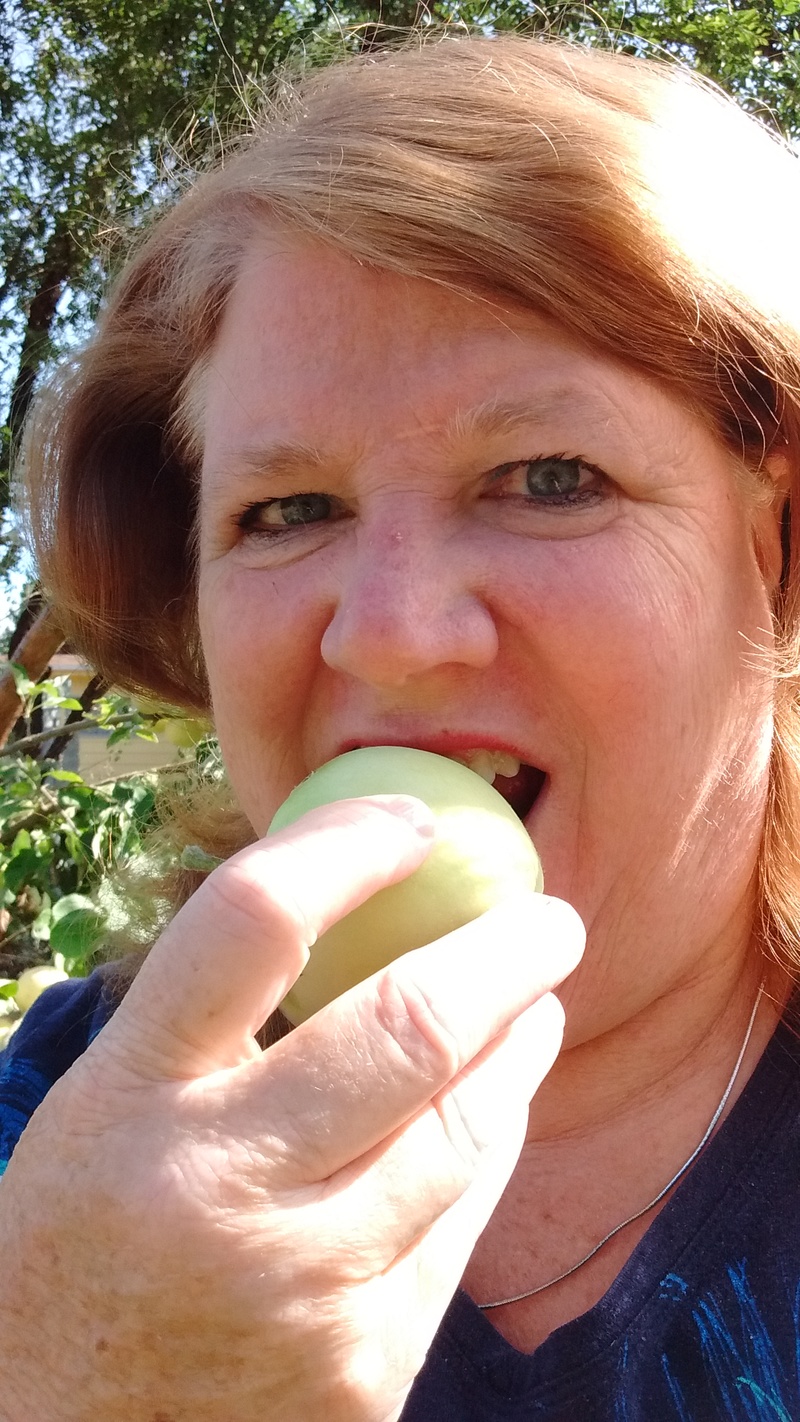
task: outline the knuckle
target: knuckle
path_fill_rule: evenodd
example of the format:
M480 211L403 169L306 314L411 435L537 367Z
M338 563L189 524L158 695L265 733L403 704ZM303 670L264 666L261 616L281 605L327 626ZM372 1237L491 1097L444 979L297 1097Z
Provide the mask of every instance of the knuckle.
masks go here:
M197 894L197 906L203 913L220 917L224 923L227 936L250 938L255 933L285 940L301 940L308 946L315 938L303 907L290 892L284 877L271 869L265 855L260 864L257 876L251 866L232 862L222 866L211 874Z
M422 1073L435 1081L448 1082L462 1067L462 1054L458 1040L437 1009L435 1004L409 975L400 970L390 968L378 975L373 1002L374 1018L380 1031L403 1060L416 1073Z
M489 1144L488 1134L480 1129L480 1125L474 1113L467 1110L457 1090L442 1094L434 1104L445 1142L451 1179L461 1192L471 1183L481 1159Z

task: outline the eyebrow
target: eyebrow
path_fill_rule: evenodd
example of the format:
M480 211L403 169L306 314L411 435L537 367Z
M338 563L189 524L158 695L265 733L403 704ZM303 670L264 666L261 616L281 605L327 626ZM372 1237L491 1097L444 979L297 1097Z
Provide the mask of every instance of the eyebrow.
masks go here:
M457 409L444 424L441 434L443 444L452 448L480 438L486 439L512 433L524 426L544 424L553 418L584 421L588 419L608 421L612 410L606 401L587 391L565 386L517 401L502 401L493 397L469 409ZM291 480L311 472L325 470L329 475L333 467L346 468L353 462L339 455L333 455L302 441L268 441L245 446L234 452L216 472L221 478L247 476Z
M478 437L491 437L514 432L524 425L543 424L553 418L576 420L609 420L611 408L605 400L599 399L591 392L566 386L517 401L504 401L492 398L469 410L457 410L444 427L444 437L450 444Z
M330 466L330 458L325 456L321 450L302 442L277 441L243 447L225 461L225 467L219 472L258 476L293 477L307 470Z

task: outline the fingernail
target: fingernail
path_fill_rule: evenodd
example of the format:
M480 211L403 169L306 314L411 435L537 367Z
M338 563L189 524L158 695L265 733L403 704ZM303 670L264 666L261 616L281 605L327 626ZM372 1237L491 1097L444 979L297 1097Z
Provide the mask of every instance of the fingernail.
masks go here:
M420 837L427 841L433 839L435 835L435 818L433 813L424 801L415 797L403 795L386 795L376 797L392 814L407 821L417 832Z

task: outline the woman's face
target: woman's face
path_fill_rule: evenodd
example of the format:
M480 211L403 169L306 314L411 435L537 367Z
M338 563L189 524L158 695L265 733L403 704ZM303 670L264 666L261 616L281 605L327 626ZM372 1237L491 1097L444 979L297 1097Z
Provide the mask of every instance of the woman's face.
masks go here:
M747 511L729 455L702 423L662 390L616 363L588 351L539 318L455 296L425 282L374 272L320 247L266 235L253 246L230 301L203 385L204 437L199 578L201 628L223 754L241 803L259 833L299 779L341 751L366 744L399 743L464 757L479 749L504 753L523 763L516 784L528 828L542 856L547 891L570 900L588 925L590 947L571 997L583 1036L609 1025L745 941L765 792L771 727L769 679L757 651L770 645L769 588L777 575L778 541L772 510Z

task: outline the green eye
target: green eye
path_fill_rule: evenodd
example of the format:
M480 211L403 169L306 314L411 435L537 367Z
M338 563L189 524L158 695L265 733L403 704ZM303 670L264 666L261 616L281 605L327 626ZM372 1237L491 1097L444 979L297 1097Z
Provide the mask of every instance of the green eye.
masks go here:
M582 473L585 469L579 460L550 457L527 462L524 467L526 476L527 489L532 495L542 497L556 497L578 493L581 487Z
M284 526L299 526L322 521L329 517L331 512L331 500L325 495L310 493L287 497L279 500L275 511L279 511ZM280 522L275 518L275 523Z
M501 465L492 471L491 482L501 498L519 497L531 505L545 509L564 510L596 503L606 496L609 482L603 472L579 458L554 455L516 461Z
M315 493L302 493L264 501L252 505L245 509L237 521L240 528L247 534L276 538L293 529L301 529L331 522L341 517L343 512L341 504L331 496Z

